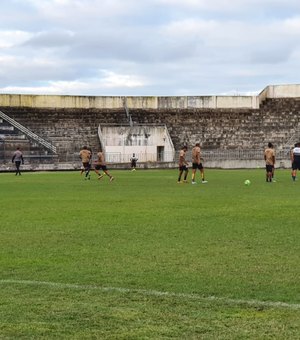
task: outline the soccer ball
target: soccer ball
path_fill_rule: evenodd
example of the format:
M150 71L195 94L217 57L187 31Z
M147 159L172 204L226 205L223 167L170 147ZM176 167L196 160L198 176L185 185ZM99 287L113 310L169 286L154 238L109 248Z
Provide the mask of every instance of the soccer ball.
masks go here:
M245 180L244 184L248 186L251 184L251 181L247 179L248 180Z

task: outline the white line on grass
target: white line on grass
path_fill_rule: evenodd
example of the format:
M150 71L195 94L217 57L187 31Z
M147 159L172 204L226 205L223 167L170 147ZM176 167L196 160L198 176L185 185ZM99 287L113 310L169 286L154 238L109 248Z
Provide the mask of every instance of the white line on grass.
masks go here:
M67 289L90 290L98 290L104 292L132 293L151 296L160 297L160 296L180 298L188 300L214 301L216 302L234 305L247 305L257 307L282 308L290 309L295 310L300 310L300 304L292 303L267 301L253 300L235 299L223 297L209 296L202 296L198 294L180 293L176 293L172 292L151 290L139 289L135 289L116 287L108 287L89 285L85 285L40 281L22 280L6 279L0 280L0 284L17 284L26 285L45 286L52 287L60 289Z

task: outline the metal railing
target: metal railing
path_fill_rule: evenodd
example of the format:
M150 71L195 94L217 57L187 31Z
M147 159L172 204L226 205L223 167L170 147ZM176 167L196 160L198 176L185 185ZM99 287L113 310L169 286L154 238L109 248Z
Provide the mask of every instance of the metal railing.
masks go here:
M225 160L264 160L264 150L252 149L254 150L225 150L218 149L214 150L202 150L201 155L206 161ZM276 159L290 159L290 151L284 150L275 150L276 155ZM191 160L191 150L187 157Z
M205 161L209 161L244 160L264 160L264 150L222 150L218 149L216 150L202 151L201 155ZM123 163L130 162L130 158L132 157L132 153L130 154L124 154L120 152L106 152L105 154L107 163ZM157 162L158 160L158 153L146 153L135 153L139 160L138 162L146 162L144 161ZM167 161L171 160L177 163L179 158L179 151L175 151L175 157L173 152L164 151L163 155L161 155L162 161L166 160ZM69 153L65 154L63 158L59 157L61 161L72 162L80 162L79 153ZM284 150L279 150L281 151L276 152L276 160L290 160L290 153ZM188 151L186 157L187 161L191 163L191 151ZM96 158L96 152L93 157Z
M57 153L56 147L49 142L45 140L31 131L27 128L16 121L1 111L0 112L0 117L4 119L4 120L8 122L31 139L37 142L42 145L46 148L51 151L55 154Z
M294 141L298 142L299 141L300 131L300 126L299 124L295 130L295 133L285 142L283 147L285 148L283 149L290 149L288 148L296 142Z
M229 160L238 161L264 161L264 150L223 150L217 149L215 150L202 150L201 155L203 158L205 163L211 161L231 161ZM67 152L58 156L59 155L51 155L42 153L38 153L33 154L27 151L23 151L24 159L29 163L32 161L41 161L44 163L50 163L57 162L66 163L81 164L81 161L79 157L79 149L78 152ZM174 156L174 152L165 151L161 154L148 152L149 153L137 153L138 162L174 162L174 164L178 164L179 152L177 149ZM106 152L105 154L107 163L129 163L133 153L128 154L117 152ZM8 153L0 142L0 163L11 163L12 152ZM278 150L276 153L276 161L290 161L290 150ZM190 164L192 159L190 149L185 157ZM93 153L93 161L96 161L96 152Z

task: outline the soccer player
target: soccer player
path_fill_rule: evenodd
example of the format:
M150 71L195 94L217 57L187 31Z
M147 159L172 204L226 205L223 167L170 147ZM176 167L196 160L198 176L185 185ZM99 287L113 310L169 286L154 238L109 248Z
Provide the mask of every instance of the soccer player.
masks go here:
M266 182L274 182L273 178L274 176L275 158L275 152L273 144L269 142L267 147L264 152L264 158L266 165Z
M97 173L99 181L105 175L101 174L100 174L99 170L102 169L105 174L109 177L110 181L113 181L114 179L114 177L108 172L105 160L105 157L103 152L99 151L97 154L97 158L98 158L95 164L95 172Z
M136 170L136 166L138 158L134 155L136 154L134 152L133 155L130 159L131 163L131 168L132 170L130 171L134 171Z
M82 161L83 170L81 172L82 175L83 171L85 172L85 180L88 179L90 179L90 173L91 165L90 167L91 151L86 147L88 146L84 146L80 152L79 155Z
M292 178L294 182L296 180L297 170L300 170L300 143L296 143L294 148L293 149L291 153L292 169Z
M21 163L24 164L24 160L22 152L20 151L20 147L17 147L16 151L13 153L12 162L13 163L15 163L16 170L16 174L14 175L21 175L20 168Z
M184 178L183 183L187 183L188 167L188 163L186 160L186 153L188 148L186 147L188 146L182 146L184 147L180 150L179 157L179 161L178 166L179 164L179 170L178 183L182 183L181 180L181 178L184 171Z
M203 184L207 183L207 182L204 177L204 168L202 163L201 162L201 154L200 143L196 143L192 150L192 184L196 184L195 179L197 169L201 170L200 171L202 183Z

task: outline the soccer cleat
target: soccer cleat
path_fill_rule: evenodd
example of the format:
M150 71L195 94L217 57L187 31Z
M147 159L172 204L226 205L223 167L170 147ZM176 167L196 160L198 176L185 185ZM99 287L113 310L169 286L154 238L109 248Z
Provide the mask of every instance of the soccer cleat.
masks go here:
M114 177L110 177L110 181L111 183L114 179Z
M103 175L99 175L98 177L98 181L99 180L105 176Z
M193 181L192 180L192 184L197 184L197 182Z
M184 182L180 181L177 181L178 184L182 184Z
M205 180L202 180L202 184L205 184L209 182Z
M184 180L183 183L185 183L185 184L189 182L186 180Z

